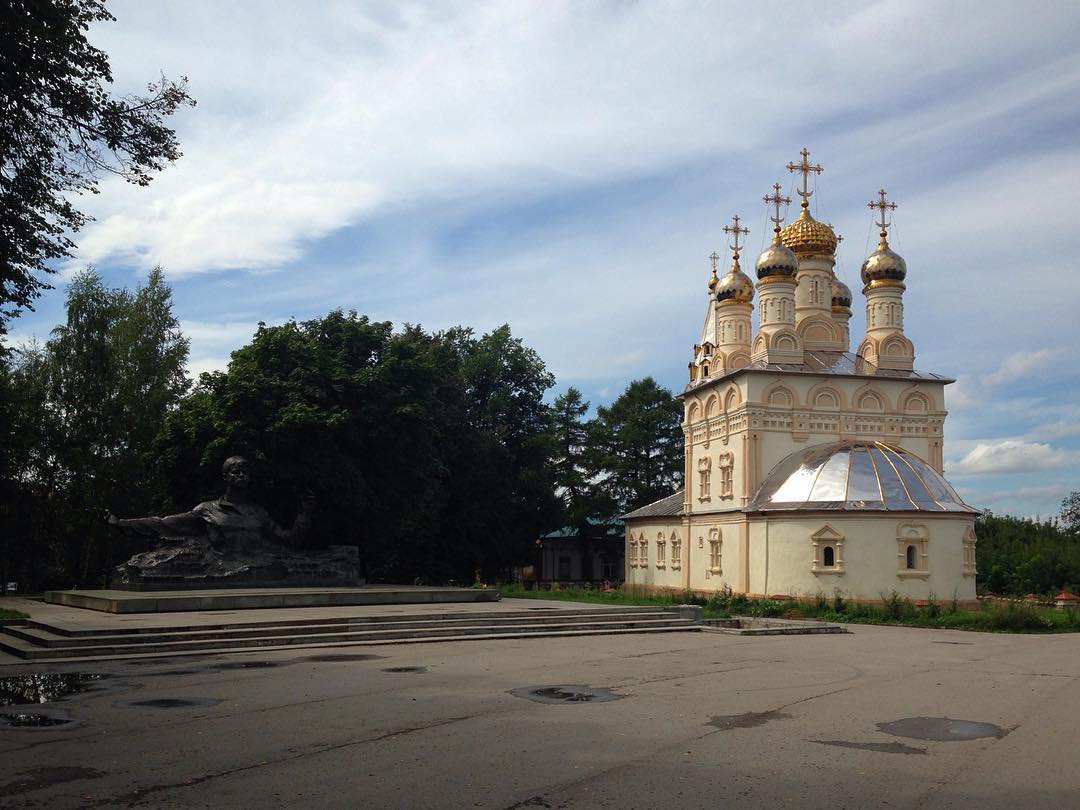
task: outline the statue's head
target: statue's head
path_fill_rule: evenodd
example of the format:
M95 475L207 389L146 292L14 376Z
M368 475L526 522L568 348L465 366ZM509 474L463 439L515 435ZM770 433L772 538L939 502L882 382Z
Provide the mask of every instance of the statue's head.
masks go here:
M232 456L225 460L222 467L222 475L226 485L239 488L247 488L250 479L247 460L240 456Z

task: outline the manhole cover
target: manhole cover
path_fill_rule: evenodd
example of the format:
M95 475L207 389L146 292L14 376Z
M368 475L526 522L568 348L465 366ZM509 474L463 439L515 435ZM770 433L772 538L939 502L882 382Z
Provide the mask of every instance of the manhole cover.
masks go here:
M381 671L389 673L423 673L427 672L427 667L421 666L398 666L394 667L385 668Z
M70 719L43 714L33 713L0 713L0 720L10 727L25 728L37 728L64 725L72 723Z
M385 659L385 656L370 654L326 654L322 655L307 656L304 660L311 662L349 662Z
M221 670L257 669L262 668L273 668L281 666L280 662L262 661L240 661L238 662L230 662L210 665L210 669Z
M510 690L510 694L533 701L548 704L584 703L589 702L605 702L621 699L626 696L617 694L609 690L580 685L552 685L550 686L541 686L523 687Z
M912 717L877 724L879 730L890 735L930 741L963 741L991 737L1001 738L1008 734L1008 730L992 724L966 720L960 720L943 717Z
M197 698L159 698L153 699L130 701L125 705L142 708L169 709L214 706L220 704L221 700L205 698L201 699Z
M47 703L74 694L89 691L93 683L108 677L108 675L80 673L31 673L0 678L0 706Z

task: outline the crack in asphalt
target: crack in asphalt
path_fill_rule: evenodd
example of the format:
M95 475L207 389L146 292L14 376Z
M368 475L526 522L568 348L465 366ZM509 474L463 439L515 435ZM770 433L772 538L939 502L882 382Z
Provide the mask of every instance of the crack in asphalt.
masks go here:
M468 715L464 716L448 718L430 723L402 728L371 737L337 743L302 752L211 773L177 782L159 784L133 790L126 793L83 804L84 807L113 806L124 801L131 807L133 802L141 800L152 794L175 789L183 789L198 786L213 780L309 757L419 732L472 719L481 715Z

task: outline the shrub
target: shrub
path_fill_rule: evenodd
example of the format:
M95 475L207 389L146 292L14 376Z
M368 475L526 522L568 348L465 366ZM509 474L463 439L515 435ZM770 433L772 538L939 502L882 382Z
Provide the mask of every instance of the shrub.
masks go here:
M1042 614L1037 607L1023 602L1014 601L990 603L984 610L985 626L990 629L1003 630L1038 630L1042 631L1055 629L1055 622Z
M846 602L843 596L843 592L838 588L834 590L833 603L833 612L837 614L841 614L845 613L846 607Z
M916 610L914 605L909 598L903 596L894 590L888 594L881 593L882 603L882 610L886 621L903 621L911 618L915 615Z

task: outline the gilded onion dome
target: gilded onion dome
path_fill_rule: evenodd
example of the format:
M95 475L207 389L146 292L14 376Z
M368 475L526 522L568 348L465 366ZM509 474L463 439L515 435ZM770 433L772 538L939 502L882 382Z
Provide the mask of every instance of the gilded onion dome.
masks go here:
M756 264L756 274L759 279L776 276L794 277L798 270L798 260L794 252L779 241L779 236L759 255Z
M837 245L837 238L831 227L814 219L805 206L797 219L782 228L780 235L781 241L798 256L813 255L834 255Z
M721 303L751 303L754 295L754 286L749 277L741 271L737 258L733 263L730 271L721 278L715 290L715 299Z
M832 284L832 309L850 309L852 301L852 293L849 287L843 282L834 277Z
M861 277L864 284L869 284L876 281L886 281L903 282L906 276L906 262L901 256L889 248L886 238L882 236L875 252L864 261L861 270Z

